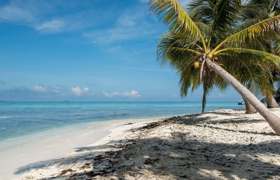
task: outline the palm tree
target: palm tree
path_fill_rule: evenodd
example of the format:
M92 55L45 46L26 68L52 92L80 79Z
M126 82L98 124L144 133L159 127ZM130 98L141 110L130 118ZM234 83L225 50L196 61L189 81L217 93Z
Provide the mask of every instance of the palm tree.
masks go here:
M215 46L215 42L221 40L234 30L238 23L237 22L239 16L241 8L241 0L226 0L222 1L204 0L192 0L189 5L190 16L200 28L202 26L202 30L210 36L212 40L210 44L211 48ZM259 77L262 79L256 79L256 76L244 76L244 74L254 74L253 70L258 71L258 68L263 69L260 65L256 66L255 62L249 63L241 63L234 61L230 61L229 67L232 67L232 63L237 63L238 67L237 69L233 69L233 72L229 71L231 74L235 72L235 77L244 84L245 84L248 89L253 89L253 84L269 81L271 80L270 76L265 76ZM205 105L206 101L206 96L210 88L206 88L210 85L205 85L203 80L203 98L202 109L204 110ZM246 114L255 113L256 111L245 98L243 98L245 104L246 110ZM257 87L262 88L261 91L264 92L271 97L272 91L271 84L269 87L267 84L263 87L263 83ZM238 72L236 71L238 68ZM252 0L257 1L259 0ZM266 64L263 65L266 66Z
M259 0L251 0L245 4L241 9L242 9L242 21L245 22L245 25L249 25L254 24L260 21L273 16L279 15L280 11L279 6L280 5L278 0L265 0L267 1ZM274 33L274 37L273 40L262 40L261 44L263 48L267 51L272 53L277 54L277 50L274 48L279 47L280 43L280 39L278 35ZM270 89L272 90L263 90L263 93L266 97L266 101L268 108L274 108L279 107L279 105L275 99L274 96L274 88ZM273 71L277 72L278 71L279 73L279 70L272 67L271 71L275 74ZM273 88L274 85L274 80L272 79L271 78L270 83ZM274 45L278 44L278 46Z
M245 23L251 25L249 24L254 24L261 20L278 15L279 15L280 11L280 4L278 0L249 0L247 3L243 4L242 8L242 12L243 20L246 20Z
M206 99L207 95L214 86L220 88L218 89L223 90L226 88L227 84L223 79L216 75L214 72L207 70L207 68L204 69L204 76L201 82L200 77L200 63L196 60L188 61L188 55L181 51L180 52L169 49L170 45L176 45L178 47L184 48L184 46L188 37L184 34L166 34L162 39L159 45L158 52L158 57L164 63L168 61L164 61L172 58L172 61L169 61L172 66L177 70L181 77L180 82L180 86L181 96L187 96L190 88L192 91L203 85L202 107L201 112L203 113L205 110L207 98Z
M193 0L189 6L190 14L191 17L204 33L208 34L208 35L212 40L209 46L213 46L215 41L216 41L227 35L227 31L230 31L232 25L233 25L241 5L239 0L234 0L230 2L226 0L222 3L218 3L210 0ZM223 90L227 87L227 83L214 73L206 69L205 67L204 72L204 78L200 81L202 85L203 89L202 104L202 112L204 112L206 106L208 93L215 87L217 87L221 90ZM182 85L186 85L183 83L181 83L181 93L183 96L187 95L187 88L184 88ZM189 77L185 75L181 81ZM220 8L223 6L225 8ZM227 16L225 17L225 13Z
M243 97L263 116L275 132L280 135L280 118L270 111L256 98L254 94L243 85L233 76L223 68L223 61L227 57L236 58L240 55L247 55L250 59L254 59L257 61L267 61L279 65L280 61L280 57L276 55L260 50L246 47L247 42L253 41L257 39L262 38L269 32L275 31L280 32L280 16L269 18L245 28L238 32L233 33L222 40L214 43L216 44L215 48L208 45L212 42L211 35L210 37L205 34L192 19L182 6L178 0L151 0L151 8L170 26L170 32L175 34L180 33L188 34L187 46L183 48L174 46L168 47L182 53L189 57L188 60L198 60L201 65L201 79L203 76L205 67L219 75L222 79L233 86L240 94Z
M173 35L169 33L162 38L159 44L158 53L158 57L163 60L171 63L177 70L181 76L180 84L181 86L181 95L185 97L188 93L189 89L194 90L202 84L204 92L203 91L202 106L202 112L204 112L205 105L206 101L206 96L209 91L215 86L222 90L223 90L227 87L227 83L223 79L218 76L212 71L209 71L206 66L202 83L200 80L200 65L198 61L194 59L193 61L188 61L189 57L184 51L178 51L178 47L182 49L188 44L186 40L188 37L183 34L179 35L174 33ZM242 59L242 61L235 61L235 59L223 59L224 65L228 71L238 78L238 80L245 84L247 88L251 89L253 91L262 91L266 90L271 92L272 90L271 84L269 83L272 78L271 69L270 64L252 60L248 59L248 57L239 55L238 59ZM246 113L255 113L255 110L245 99ZM168 48L175 46L177 48Z
M239 11L241 8L241 4L239 0L226 0L222 1L204 0L193 0L189 5L190 16L195 22L202 29L204 33L211 37L212 41L210 47L215 47L215 42L220 40L232 31L234 25L238 19L239 15ZM180 69L181 66L179 62L179 65L175 66L181 75L180 85L181 83L181 95L186 96L190 88L194 90L202 84L203 89L202 104L202 112L204 112L207 99L207 95L213 87L217 87L224 91L227 85L219 76L214 76L215 73L212 73L205 68L204 78L200 81L197 81L196 74L199 73L199 68L192 68L188 71ZM260 85L264 82L270 81L270 76L263 76L256 78L258 76L247 75L257 73L265 68L254 62L249 63L246 59L242 61L230 61L227 69L232 71L237 79L247 86L247 88L251 89L256 86L257 83L261 83L258 87L263 89L261 91L271 92L271 87L266 84L266 86ZM178 53L168 49L176 40L176 46L183 48L186 44L187 34L180 34L180 36L174 37L170 37L170 35L165 36L160 43L159 54L162 60L167 60L172 58L172 64L178 63L184 56L178 56ZM246 111L248 114L257 112L243 97L245 103ZM237 64L236 68L233 69L232 63ZM267 66L266 62L263 66ZM180 42L179 38L183 39ZM247 63L241 63L245 61Z

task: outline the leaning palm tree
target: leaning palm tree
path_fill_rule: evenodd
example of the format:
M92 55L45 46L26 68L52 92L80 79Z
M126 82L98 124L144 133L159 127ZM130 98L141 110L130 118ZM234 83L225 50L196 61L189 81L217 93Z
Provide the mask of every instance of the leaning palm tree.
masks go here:
M234 26L239 18L239 12L241 8L241 4L240 0L225 0L221 1L205 0L192 0L189 5L190 16L201 29L203 33L208 35L212 40L210 44L209 43L210 48L214 48L216 44L214 43L220 41L236 27ZM187 96L189 89L195 90L200 84L203 88L202 105L202 113L204 112L207 100L207 96L213 87L217 87L222 90L226 88L227 84L223 81L214 73L205 69L204 77L202 81L197 80L197 75L199 72L199 68L194 68L197 63L196 63L188 68L180 68L185 66L180 64L180 60L187 57L184 55L179 56L178 51L168 48L175 45L176 42L176 47L184 48L187 44L188 35L183 33L180 34L176 36L169 34L163 37L159 45L160 59L167 60L172 59L171 64L179 63L175 67L181 75L180 85L181 85L181 96ZM272 94L271 84L267 85L271 80L270 69L266 68L268 63L263 63L263 68L261 63L257 63L254 61L248 61L245 56L245 59L241 61L223 61L225 62L230 62L223 65L228 65L227 70L231 73L235 75L235 77L250 89L256 91L255 87L261 88L261 92L266 92L266 94ZM248 114L257 112L256 111L244 97L245 107L247 115ZM265 68L265 75L260 76L252 75L258 73ZM238 59L244 58L244 56L239 56ZM233 63L237 64L235 67Z
M243 24L248 25L254 24L267 18L279 15L280 11L279 7L278 6L280 5L278 0L265 0L267 1L259 0L250 0L242 6L241 15ZM269 52L280 55L277 51L277 47L279 47L280 43L280 39L279 35L276 33L272 35L275 37L272 39L264 40L260 40L262 41L258 43L268 52ZM271 89L273 90L265 89L262 92L266 99L267 106L270 108L274 108L279 107L279 106L274 97L274 88ZM279 71L277 68L271 67L270 71L274 74ZM275 78L269 81L270 85L273 87L275 79Z
M237 22L239 19L239 13L242 8L240 0L225 0L221 1L205 0L192 0L189 4L189 8L190 15L193 20L203 32L205 34L209 37L211 37L211 43L208 45L212 48L215 47L215 43L227 36L231 32L235 29ZM245 60L246 63L239 63L244 61L230 61L229 67L232 67L232 63L236 63L238 67L238 72L237 69L233 69L233 73L238 73L234 76L246 85L246 87L250 89L254 89L256 83L271 81L270 80L269 76L262 76L261 79L256 79L256 76L244 76L244 74L253 74L254 69L257 73L259 68L264 69L258 64L257 66L255 62L249 62ZM207 95L213 87L217 87L223 90L227 86L219 80L217 81L214 79L220 76L207 75L210 73L205 67L205 71L203 81L198 81L199 84L202 84L203 89L202 104L202 112L204 112L207 100ZM195 73L195 69L191 71L186 71L189 73L194 73L194 74L181 73L181 95L186 96L190 87L183 87L186 86L192 86L192 89L196 89L198 83L183 83L186 82L198 82L191 80ZM159 46L159 52L161 52L161 59L171 59L169 58L164 58L170 54L177 54L171 51L168 47L172 46L172 37L171 39L168 34L167 36L163 38ZM254 108L243 98L245 103L246 113L250 114L256 112ZM272 94L272 88L269 86L263 86L262 83L258 87L262 88L262 92L266 92L266 94ZM177 42L176 46L184 47L184 43L186 38L182 37L180 44L178 43L179 39L177 38ZM171 56L173 63L178 61L174 59L182 58L177 55ZM187 34L183 34L180 36L188 36ZM266 66L267 62L263 64ZM242 57L240 55L239 59Z
M210 47L211 39L204 34L195 22L190 17L184 8L183 8L178 0L151 0L151 7L169 25L171 33L188 33L188 45L183 48L179 48L175 46L171 47L188 55L188 60L196 60L200 62L201 76L203 77L205 67L219 75L225 81L233 86L240 94L243 97L263 116L275 132L280 135L280 118L271 112L256 98L254 94L243 85L233 76L226 71L223 67L223 57L238 58L238 54L247 55L252 59L253 56L256 61L268 61L279 65L280 61L280 57L270 53L260 50L246 47L246 43L265 36L268 32L275 31L280 32L280 16L269 18L245 28L226 37L221 41L217 42L215 47Z
M192 0L189 4L189 8L190 16L201 29L204 34L208 34L212 39L210 46L211 48L216 46L215 42L219 41L225 37L236 28L239 28L245 24L240 22L240 14L245 17L241 20L247 24L252 24L253 20L257 22L271 16L277 15L277 9L274 7L277 5L276 0L269 0L265 1L257 0L252 0L245 4L242 4L240 0L225 0L221 1L211 0ZM242 63L235 61L230 61L229 67L233 67L233 63L237 63L238 68L231 71L229 70L233 68L226 69L232 74L234 73L235 77L244 84L245 84L248 89L262 92L266 96L268 107L279 107L273 96L274 91L272 73L280 69L270 64L271 68L267 68L267 62L261 64L257 64L253 61L251 63L245 60L240 61L247 63ZM253 113L257 111L244 99L246 109L246 113ZM260 77L255 76L248 76L248 74L254 74L253 70L257 73L266 68L265 74ZM267 49L268 44L260 41L260 47ZM205 92L202 99L205 99ZM205 91L205 86L203 83L203 88ZM261 88L256 90L255 87ZM243 57L237 57L240 59ZM256 11L258 12L251 12Z
M189 89L193 90L196 89L202 85L203 86L202 107L202 112L204 112L206 101L206 97L209 92L213 87L217 87L221 90L224 90L227 86L227 84L222 78L212 71L205 67L202 82L200 79L200 64L195 58L191 61L189 58L188 54L183 51L178 51L178 49L184 49L188 44L187 40L185 40L189 37L182 33L180 34L171 34L169 33L162 37L158 47L158 57L165 62L169 62L177 70L181 77L180 81L181 91L181 96L187 96ZM239 62L234 59L228 59L231 57L223 57L222 61L226 69L248 88L255 92L269 91L271 93L273 88L269 82L272 78L271 69L272 64L266 63L259 61L248 59L248 56L238 55ZM255 113L255 109L244 99L247 114Z

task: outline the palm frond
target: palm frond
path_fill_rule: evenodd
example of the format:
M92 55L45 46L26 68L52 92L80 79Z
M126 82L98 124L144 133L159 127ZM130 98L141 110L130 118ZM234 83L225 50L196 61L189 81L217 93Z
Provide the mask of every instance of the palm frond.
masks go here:
M192 91L199 87L200 83L199 76L198 77L199 71L192 66L193 62L194 61L189 61L191 62L185 62L187 63L182 66L182 65L178 67L177 66L177 70L180 75L180 88L181 96L187 96L188 92L191 87Z
M199 48L201 48L197 46L195 41L192 41L192 39L182 33L166 33L161 39L158 45L157 52L158 59L162 60L162 62L167 62L167 61L172 63L172 61L186 61L200 55Z
M217 51L216 52L214 55L222 54L228 54L232 56L234 56L240 54L244 54L246 55L258 57L259 58L255 58L256 60L269 62L273 63L279 67L280 63L280 56L274 55L276 54L268 53L269 52L254 49L240 48L227 48Z
M230 46L239 46L248 42L265 36L267 33L272 32L280 32L280 15L277 16L273 17L272 17L259 22L244 29L240 31L229 36L216 46L216 48L212 50L210 54L213 54L219 49L223 46L227 45Z
M279 55L280 55L280 41L279 40L275 42L274 45L274 54Z
M186 11L179 2L178 0L151 0L151 6L154 11L161 16L162 16L165 21L169 26L171 31L174 32L183 32L188 33L188 35L194 39L199 39L199 40L202 44L204 49L206 49L205 37L198 27L188 14Z
M257 60L261 58L257 58L252 56L248 56L248 54L238 54L235 56L231 55L235 53L230 52L226 55L221 55L220 58L222 58L224 67L227 71L233 75L243 84L249 89L253 92L260 94L260 93L265 94L272 93L273 91L273 83L271 83L273 79L272 70L278 67L270 63L268 63L264 61L259 61Z
M189 13L192 19L193 19L196 21L202 22L208 24L212 23L214 15L214 11L213 10L215 6L215 5L214 1L208 0L193 0L189 3L188 7Z
M237 16L238 16L241 4L240 0L218 0L214 10L215 12L214 20L213 23L212 28L213 32L217 32L215 31L221 32L225 32L229 30L236 20Z
M206 24L210 27L210 31L204 32L207 36L210 39L208 43L211 45L215 45L215 44L220 41L218 39L224 38L231 31L229 31L235 23L239 14L239 10L241 5L240 0L192 0L189 4L189 8L190 15L194 20L195 22L199 22L205 24Z

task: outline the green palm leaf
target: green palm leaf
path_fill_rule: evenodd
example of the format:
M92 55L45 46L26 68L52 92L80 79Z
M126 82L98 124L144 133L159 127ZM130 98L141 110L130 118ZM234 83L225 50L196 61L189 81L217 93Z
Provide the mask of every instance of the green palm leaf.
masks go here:
M158 14L164 18L165 22L169 24L171 31L176 32L183 32L188 33L190 37L195 40L198 39L203 44L203 48L206 49L206 45L205 41L204 36L196 24L191 18L186 11L179 2L178 0L151 0L151 6L154 11Z
M264 61L269 61L277 65L278 67L280 64L280 56L278 56L274 54L264 51L254 49L240 48L227 48L217 51L216 52L214 55L222 55L227 54L231 56L234 56L233 52L234 53L237 55L239 54L243 54L251 56L250 58L254 57L252 56L256 57L255 60Z
M239 14L240 7L241 5L240 0L192 0L189 5L189 13L191 17L195 22L200 22L198 23L206 25L210 28L205 31L205 28L202 29L200 25L199 27L202 31L203 30L204 34L208 37L209 37L208 45L212 46L219 42L218 39L220 39L224 37L228 34L229 34L229 30L235 23Z
M238 14L241 4L240 0L221 0L217 1L217 4L214 9L215 14L213 23L212 28L213 32L217 31L220 32L225 32L229 30L229 29L233 24L236 20L236 18L238 15Z
M210 54L212 54L212 55L219 49L223 46L225 45L230 46L240 46L249 42L250 41L260 38L261 38L268 34L266 33L273 32L280 32L280 15L274 17L266 19L248 27L240 31L229 36L220 43L218 44L214 50L212 50Z

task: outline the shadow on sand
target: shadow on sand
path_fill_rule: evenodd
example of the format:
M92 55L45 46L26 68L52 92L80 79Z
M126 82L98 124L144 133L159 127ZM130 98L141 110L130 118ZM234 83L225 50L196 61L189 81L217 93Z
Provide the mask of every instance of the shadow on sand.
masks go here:
M261 154L278 157L280 156L280 142L277 141L265 143L244 145L245 144L231 144L202 142L190 137L186 134L178 132L172 132L172 139L151 138L130 140L127 142L112 142L106 145L82 148L76 149L82 154L78 156L51 160L28 165L17 170L14 174L20 174L32 170L53 165L65 165L75 162L82 162L86 160L90 160L91 171L81 173L71 172L69 175L62 172L61 174L47 179L55 179L59 178L68 179L90 179L100 176L105 179L115 177L119 179L127 179L127 177L142 178L146 178L152 174L158 177L171 177L175 179L215 179L219 178L232 179L280 179L280 166L269 162L262 161L257 157ZM207 120L207 117L194 121L190 118L188 121L182 120L178 120L178 116L170 119L159 122L151 123L144 127L136 129L144 133L148 130L167 123L176 123L190 125L198 124ZM118 150L97 154L94 151L106 148L115 148ZM241 123L243 122L238 120L236 121ZM213 172L216 172L214 176Z

